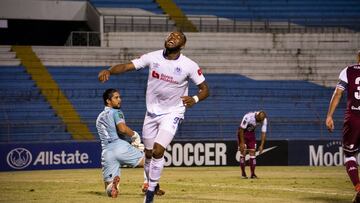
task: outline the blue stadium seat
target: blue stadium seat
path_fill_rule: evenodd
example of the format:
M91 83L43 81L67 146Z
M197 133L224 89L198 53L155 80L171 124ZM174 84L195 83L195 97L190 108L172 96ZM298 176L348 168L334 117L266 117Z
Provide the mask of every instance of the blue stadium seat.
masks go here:
M230 74L206 74L207 81L211 90L211 96L207 99L186 112L185 119L174 139L218 139L231 140L236 139L236 131L243 115L250 111L263 109L267 112L269 119L268 139L326 139L327 135L324 124L324 120L329 100L332 94L333 89L324 87L304 81L256 81L240 75ZM102 95L103 91L108 88L115 88L120 89L123 101L122 106L128 125L141 133L144 115L146 110L145 105L145 94L147 75L147 71L131 72L117 76L112 76L111 80L104 84L97 82L97 74L103 67L55 67L48 67L49 71L75 107L92 132L96 134L95 122L97 115L103 110ZM340 137L341 131L341 124L344 110L340 106L346 106L343 100L335 114L337 128L335 134ZM196 85L190 85L189 95L195 94L197 90Z
M247 0L243 1L227 0L216 1L206 0L174 0L179 7L184 11L186 15L214 15L220 17L229 18L239 20L263 20L276 22L281 21L287 22L290 21L301 25L310 26L336 26L345 27L356 30L360 28L355 21L350 19L360 19L360 2L356 0L335 0L331 1L321 0L314 1L310 0L301 1L289 0ZM344 24L343 21L348 21L348 24Z
M90 0L90 1L95 7L99 7L118 8L137 8L142 9L158 14L162 14L162 10L158 7L157 3L151 0Z
M59 140L68 140L72 139L70 134L66 131L66 127L56 115L38 89L24 67L20 66L0 66L1 75L0 80L0 142L25 141L36 141Z

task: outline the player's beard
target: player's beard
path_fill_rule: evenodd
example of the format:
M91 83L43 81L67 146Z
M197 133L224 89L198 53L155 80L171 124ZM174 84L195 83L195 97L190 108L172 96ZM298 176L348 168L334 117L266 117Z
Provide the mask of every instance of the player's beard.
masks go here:
M119 105L112 107L115 109L120 109L120 105L121 107L120 103Z
M173 47L169 47L165 44L167 43L165 41L164 46L166 50L166 53L175 53L180 51L181 49L181 45L180 45Z

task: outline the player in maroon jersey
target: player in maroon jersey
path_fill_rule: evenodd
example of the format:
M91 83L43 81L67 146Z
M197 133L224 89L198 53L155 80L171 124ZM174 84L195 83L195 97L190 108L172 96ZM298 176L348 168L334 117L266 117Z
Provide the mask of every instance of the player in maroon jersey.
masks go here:
M352 65L345 68L341 71L339 78L339 82L336 87L332 97L330 103L326 119L326 125L329 131L332 132L334 128L333 114L341 99L342 95L345 90L347 91L347 102L344 120L343 129L343 136L342 140L343 144L342 143L345 156L345 164L348 175L353 184L355 188L356 194L354 197L353 202L360 202L360 184L358 172L358 164L356 159L360 142L360 49L357 55L358 64Z
M267 128L267 117L265 111L256 111L245 114L239 126L237 133L240 155L240 166L242 174L242 178L246 179L247 177L245 170L246 162L245 156L248 151L250 157L249 162L251 174L249 178L256 179L257 177L255 173L256 161L256 146L255 129L257 126L261 126L261 143L258 149L260 155L263 150L264 146Z

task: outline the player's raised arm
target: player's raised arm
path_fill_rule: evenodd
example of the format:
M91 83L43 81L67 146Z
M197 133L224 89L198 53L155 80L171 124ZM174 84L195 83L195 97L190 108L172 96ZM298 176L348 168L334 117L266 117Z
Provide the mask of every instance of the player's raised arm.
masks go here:
M135 70L135 67L133 63L131 62L128 63L124 64L118 64L113 66L108 69L102 70L99 72L98 77L99 81L103 83L110 79L110 75L119 74L130 71Z
M344 90L340 88L336 88L331 99L328 110L326 120L326 125L329 131L332 132L334 129L333 115L340 101Z

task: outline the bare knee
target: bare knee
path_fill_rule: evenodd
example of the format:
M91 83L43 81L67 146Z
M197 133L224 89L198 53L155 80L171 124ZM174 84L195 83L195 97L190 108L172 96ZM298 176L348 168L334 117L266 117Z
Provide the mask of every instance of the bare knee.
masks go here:
M144 150L146 159L151 159L152 158L153 150L150 150L146 149Z
M165 148L159 144L157 143L155 143L154 146L152 153L152 156L156 159L162 158L164 156Z

